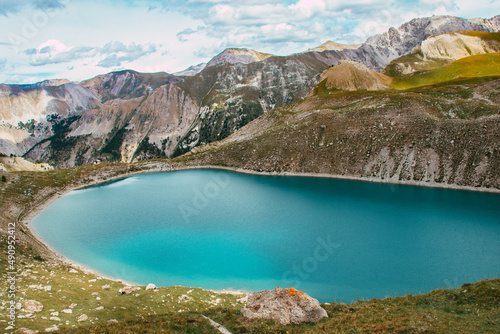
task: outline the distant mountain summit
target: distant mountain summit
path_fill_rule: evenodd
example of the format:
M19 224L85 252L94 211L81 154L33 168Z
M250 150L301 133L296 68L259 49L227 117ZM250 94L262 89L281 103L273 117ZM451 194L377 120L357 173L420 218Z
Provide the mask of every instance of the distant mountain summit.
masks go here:
M329 50L334 51L341 51L347 49L355 49L359 48L362 44L352 44L354 45L341 44L331 41L326 41L326 42L317 47L308 50L307 52L321 52Z
M371 37L357 50L352 50L354 54L346 53L347 58L359 61L365 64L370 68L377 71L381 71L385 65L394 59L410 53L416 47L420 46L422 42L431 36L439 34L448 33L459 30L468 30L489 32L500 31L500 16L496 16L490 19L471 19L469 20L457 17L447 16L433 16L431 17L414 19L402 25L398 28L391 27L387 32Z
M101 97L102 102L116 98L130 98L142 96L150 93L159 86L169 83L173 83L181 80L178 77L164 72L152 73L141 73L131 70L123 70L125 71L112 72L104 75L100 75L88 80L82 81L80 85L94 92L96 95Z
M240 63L245 64L261 61L266 59L275 55L263 53L254 50L242 48L243 49L235 48L228 48L210 60L206 67L214 66L225 63L230 64Z
M182 71L180 71L173 74L180 77L182 77L193 76L201 72L207 65L207 63L199 63L201 64L193 65Z

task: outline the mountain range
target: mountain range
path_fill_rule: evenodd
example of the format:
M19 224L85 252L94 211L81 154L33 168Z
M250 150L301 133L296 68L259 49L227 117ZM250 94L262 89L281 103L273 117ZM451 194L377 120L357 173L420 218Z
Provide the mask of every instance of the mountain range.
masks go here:
M466 102L468 112L451 97L437 98L426 93L425 98L434 101L432 108L414 92L402 91L447 82L464 78L495 76L498 62L500 16L489 19L465 19L447 16L434 16L427 18L419 18L370 38L362 45L344 46L331 42L305 52L286 56L277 56L246 49L226 49L206 64L196 65L176 74L158 73L140 73L130 70L114 72L76 83L65 80L52 80L30 85L0 85L0 154L21 156L29 160L49 163L57 168L74 166L104 161L133 161L155 158L171 158L190 152L209 152L212 148L237 138L256 139L258 133L272 124L282 126L273 116L291 113L295 127L308 126L295 118L309 119L311 111L327 108L347 108L360 117L367 117L361 110L389 105L409 94L425 110L426 116L417 116L419 120L447 118L476 119L480 116L491 115L499 102L494 96L483 91L497 87L494 78L487 79L488 83L473 83L466 90L479 98ZM410 151L404 152L405 144L391 151L407 158ZM380 155L384 148L376 145L367 154ZM275 146L291 139L277 136ZM373 102L372 106L360 100L362 95ZM395 134L401 123L390 124ZM215 145L210 144L228 137L240 129L238 133ZM417 112L403 103L409 114ZM487 64L480 71L473 64ZM320 140L324 149L330 142ZM431 89L442 93L443 87ZM370 131L362 132L364 136L369 136ZM285 154L282 159L293 159ZM382 121L382 128L389 126Z

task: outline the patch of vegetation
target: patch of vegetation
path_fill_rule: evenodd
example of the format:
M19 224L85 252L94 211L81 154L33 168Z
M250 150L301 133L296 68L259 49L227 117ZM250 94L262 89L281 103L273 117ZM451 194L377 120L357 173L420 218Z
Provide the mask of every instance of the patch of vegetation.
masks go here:
M164 152L153 143L149 143L149 137L146 136L140 143L138 146L134 155L138 160L144 160L158 158L166 158L166 156Z
M465 30L459 32L462 33L462 34L475 37L479 37L484 40L489 40L493 41L500 42L500 32L487 32L479 31Z
M112 129L111 134L106 141L105 146L102 148L100 153L103 154L110 155L109 161L121 161L121 148L125 135L128 130L126 128L129 124L125 124L122 128L118 129Z
M33 119L32 119L24 123L21 120L18 124L17 128L21 130L24 130L29 133L33 135L36 124L36 121Z

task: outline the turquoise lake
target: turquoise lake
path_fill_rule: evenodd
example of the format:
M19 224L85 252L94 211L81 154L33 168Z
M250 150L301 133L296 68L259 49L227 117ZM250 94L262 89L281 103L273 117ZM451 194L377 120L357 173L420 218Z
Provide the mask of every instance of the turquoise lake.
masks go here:
M152 283L158 286L180 285L213 289L238 289L253 291L291 286L308 293L322 302L349 301L428 292L437 288L459 287L464 283L500 277L500 195L496 194L321 178L248 175L221 170L187 170L137 175L102 185L71 192L55 201L32 221L34 231L59 253L104 275L144 285Z

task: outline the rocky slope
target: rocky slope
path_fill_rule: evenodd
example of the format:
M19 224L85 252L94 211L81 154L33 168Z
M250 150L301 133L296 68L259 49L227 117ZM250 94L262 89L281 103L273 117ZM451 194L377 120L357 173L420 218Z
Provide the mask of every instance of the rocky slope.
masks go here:
M500 153L497 135L500 130L499 102L497 97L500 92L500 79L487 81L483 80L462 82L405 91L349 92L322 91L299 102L266 114L222 141L196 148L181 159L196 164L221 165L268 172L321 173L344 177L365 178L371 180L415 183L428 185L463 186L500 189Z

